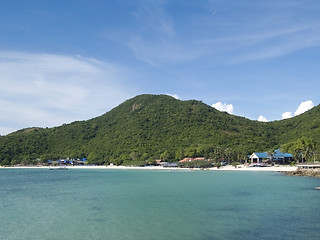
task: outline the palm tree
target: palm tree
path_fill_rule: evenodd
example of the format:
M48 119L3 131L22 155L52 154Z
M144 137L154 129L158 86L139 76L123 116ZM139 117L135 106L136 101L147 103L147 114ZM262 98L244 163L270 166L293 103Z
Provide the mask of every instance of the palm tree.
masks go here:
M270 155L270 160L268 160L272 163L271 164L273 163L274 156L276 152L274 151L276 150L271 150L273 149L269 150L268 149L267 154L268 159Z
M224 152L225 155L227 159L228 163L229 166L230 164L230 159L233 154L233 153L232 149L228 148L226 148Z

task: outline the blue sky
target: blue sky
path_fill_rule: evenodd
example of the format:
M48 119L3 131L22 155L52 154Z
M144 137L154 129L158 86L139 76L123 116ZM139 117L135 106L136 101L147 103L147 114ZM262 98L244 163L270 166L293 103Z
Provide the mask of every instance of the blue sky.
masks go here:
M192 0L188 1L180 0L111 1L105 0L27 0L1 0L0 14L0 134L4 135L18 129L35 126L46 127L56 126L78 120L85 120L103 114L127 99L143 93L168 94L183 100L196 99L222 110L254 120L279 120L283 117L291 117L319 104L320 72L320 0L240 0Z

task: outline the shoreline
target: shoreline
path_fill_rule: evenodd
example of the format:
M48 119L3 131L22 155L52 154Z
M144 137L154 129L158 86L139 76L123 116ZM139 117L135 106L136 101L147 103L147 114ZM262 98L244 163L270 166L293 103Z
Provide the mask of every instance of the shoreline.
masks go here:
M320 178L320 169L298 169L298 170L290 172L286 172L284 173L288 176L300 176L305 177ZM320 189L320 188L318 189L319 191Z
M273 172L295 172L298 168L294 166L282 166L260 167L250 167L241 165L236 168L232 166L224 166L217 169L216 167L203 169L197 168L181 168L173 167L151 166L140 167L118 166L66 166L67 169L90 169L94 170L95 169L114 170L118 169L119 170L157 170L180 171L205 171L203 170L210 171L254 171L258 172L262 171ZM42 169L59 168L59 166L54 167L46 166L12 166L8 167L0 167L0 169Z

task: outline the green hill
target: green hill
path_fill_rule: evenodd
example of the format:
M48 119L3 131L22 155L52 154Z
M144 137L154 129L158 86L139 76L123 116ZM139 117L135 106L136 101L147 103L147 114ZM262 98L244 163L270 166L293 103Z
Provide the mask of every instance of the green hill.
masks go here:
M166 95L141 95L126 101L102 116L86 121L79 121L53 128L34 128L24 129L0 138L0 161L2 165L7 164L28 163L37 158L43 161L50 159L87 157L90 162L102 164L112 162L119 164L130 161L162 159L169 160L179 160L186 156L205 156L217 159L222 157L242 160L248 154L254 151L263 151L276 148L285 143L296 140L303 136L309 137L318 140L320 135L320 110L318 106L307 112L291 119L266 123L255 121L221 112L199 101L194 100L186 101L181 101Z

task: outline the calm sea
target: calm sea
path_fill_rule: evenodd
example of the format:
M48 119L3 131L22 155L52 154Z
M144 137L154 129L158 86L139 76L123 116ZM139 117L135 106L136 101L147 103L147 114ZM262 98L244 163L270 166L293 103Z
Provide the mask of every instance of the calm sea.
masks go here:
M138 170L96 170L72 169L65 171L50 171L46 169L0 169L0 239L11 240L29 240L66 239L70 240L89 239L137 240L148 239L218 240L222 239L247 240L257 239L292 240L296 239L313 240L320 240L320 191L314 190L314 186L320 186L320 179L284 176L280 173L266 172L244 172L210 171L179 172Z

